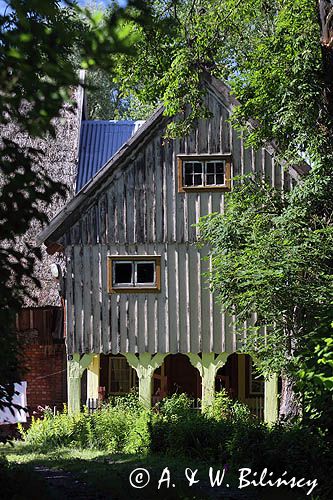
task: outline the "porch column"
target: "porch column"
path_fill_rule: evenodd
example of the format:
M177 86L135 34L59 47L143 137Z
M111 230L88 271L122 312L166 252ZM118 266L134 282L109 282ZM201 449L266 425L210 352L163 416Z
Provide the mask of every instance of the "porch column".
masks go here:
M202 353L200 357L198 354L188 353L188 356L192 365L199 370L202 380L202 411L204 411L211 406L214 400L215 394L215 379L217 371L226 363L229 353L220 353L217 357L215 353Z
M266 423L271 424L275 423L278 419L278 375L274 373L269 380L265 380L264 387L264 419Z
M147 409L151 408L152 390L152 383L154 371L162 365L165 357L168 355L159 353L152 356L150 353L145 352L138 355L138 356L133 353L123 353L127 360L130 366L135 369L139 380L139 398L141 402Z
M98 393L100 376L100 354L95 355L94 353L92 360L87 369L87 399L93 399L97 400L99 395Z
M93 354L88 354L80 355L79 353L75 353L72 355L68 355L67 360L67 369L68 407L68 413L71 414L80 413L81 395L81 378L84 371L92 361Z

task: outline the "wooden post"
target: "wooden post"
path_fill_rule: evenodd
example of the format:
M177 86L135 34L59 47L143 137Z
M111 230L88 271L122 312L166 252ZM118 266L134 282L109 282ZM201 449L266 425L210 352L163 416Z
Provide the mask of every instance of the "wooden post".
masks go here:
M278 377L275 373L270 379L265 381L264 390L264 419L266 423L271 424L275 423L278 419Z
M238 354L237 358L238 364L238 400L242 402L245 402L246 396L246 369L245 358L245 354Z
M67 357L67 379L68 397L67 395L68 403L68 414L75 414L80 412L81 396L81 378L84 371L92 361L93 354L85 354L81 356L79 353L75 353Z
M139 380L139 398L142 403L147 409L151 408L152 392L152 384L153 376L155 369L161 366L167 354L158 353L153 356L149 353L146 352L138 354L140 355L138 356L133 353L125 353L123 354L126 358L130 366L135 369Z
M199 370L202 380L202 411L204 411L213 404L215 395L215 379L218 369L222 367L226 362L229 353L221 353L216 356L215 353L202 353L201 358L198 354L188 353L188 356L192 365Z
M87 399L91 399L98 400L98 394L100 375L100 354L95 355L94 353L92 360L87 369Z

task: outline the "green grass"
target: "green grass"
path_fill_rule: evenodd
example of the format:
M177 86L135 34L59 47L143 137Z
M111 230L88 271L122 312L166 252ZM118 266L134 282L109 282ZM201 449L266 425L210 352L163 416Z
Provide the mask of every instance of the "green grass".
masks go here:
M6 500L29 500L34 499L61 500L45 480L33 468L42 465L50 469L69 471L73 474L74 479L86 484L86 488L96 496L102 495L113 500L122 499L151 499L155 498L166 499L191 499L202 500L216 497L216 491L212 490L208 482L208 469L211 464L198 460L171 457L159 455L140 456L136 455L111 454L104 451L90 450L76 450L65 448L42 454L30 451L28 446L21 443L17 443L12 447L8 445L0 447L0 452L5 454L10 465L9 472L13 487L13 496L6 494ZM129 482L130 473L135 469L140 467L148 469L151 477L149 485L142 489L134 489ZM275 495L271 489L258 491L258 499L265 500L279 500L282 493L284 500L296 500L296 493L277 491ZM184 472L187 467L198 469L197 478L201 480L200 485L189 488ZM169 490L164 483L158 491L158 481L165 466L169 468L171 475L171 484ZM226 482L237 488L237 477L228 472ZM223 464L215 465L214 469L222 468ZM251 493L248 488L245 493Z
M95 492L109 496L114 500L127 498L140 499L160 498L173 499L189 499L210 498L195 487L189 488L184 473L186 467L199 468L198 477L207 478L207 464L202 463L191 460L177 459L163 456L111 455L103 451L62 449L43 454L31 453L28 447L18 443L12 448L8 446L3 448L9 462L16 471L28 474L38 465L43 465L50 469L60 469L72 472L79 481L83 481L93 488ZM142 489L135 489L130 485L129 480L130 472L139 467L148 469L151 477L149 485ZM171 475L170 490L163 486L158 491L157 484L164 467L169 467ZM47 486L39 479L40 489ZM38 479L35 472L34 478Z

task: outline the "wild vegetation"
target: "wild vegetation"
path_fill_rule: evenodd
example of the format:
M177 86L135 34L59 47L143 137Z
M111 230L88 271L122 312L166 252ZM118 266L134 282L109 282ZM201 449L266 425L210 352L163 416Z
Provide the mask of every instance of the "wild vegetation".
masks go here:
M152 411L148 411L140 406L135 395L115 398L92 414L85 411L77 415L69 415L65 412L54 415L50 412L46 412L43 419L34 420L28 430L22 432L26 450L41 453L71 448L78 450L104 450L110 453L121 453L148 456L168 455L170 459L182 457L193 463L199 460L210 465L218 464L227 468L232 473L236 473L240 467L249 467L253 470L263 470L266 466L270 471L280 474L285 470L291 475L318 479L319 487L315 494L321 494L320 498L330 498L329 493L332 486L328 472L330 465L328 445L319 435L297 424L286 426L277 425L271 428L254 418L245 405L231 400L224 392L218 394L213 407L205 414L193 410L190 399L184 394L176 395L166 398ZM317 468L320 460L321 467Z
M33 286L38 286L38 279L33 275L34 263L41 253L39 248L34 248L31 244L17 245L18 240L27 230L32 222L42 223L48 220L41 206L56 195L60 197L64 195L64 185L55 181L43 167L43 151L28 144L21 144L19 138L28 137L33 139L53 137L55 133L54 118L59 117L65 103L71 102L73 87L78 84L77 66L73 64L72 52L76 52L79 68L99 68L110 72L114 65L112 58L115 54L130 53L133 49L134 38L125 25L125 21L134 20L139 25L149 21L149 11L143 1L139 0L127 1L128 9L116 7L109 12L101 25L101 14L80 8L76 3L69 0L65 2L54 0L46 2L8 0L2 3L0 15L0 109L1 148L0 171L0 269L0 407L9 406L13 389L12 382L22 379L19 373L18 344L13 332L16 312L22 307L23 296L29 296ZM16 127L15 133L7 134L7 125Z
M282 1L251 0L242 3L236 0L169 1L155 0L153 6L155 27L139 28L141 36L136 44L137 54L136 61L125 55L118 58L115 69L123 92L135 92L143 102L163 102L167 116L178 114L180 120L169 125L168 136L184 135L197 120L208 115L203 100L205 76L209 73L226 80L238 101L231 119L232 125L239 130L248 146L258 147L272 142L276 149L276 161L283 161L287 170L291 164L302 174L290 195L265 186L267 179L247 181L227 197L226 214L209 217L201 222L202 241L211 244L213 264L211 283L228 312L236 315L238 328L244 330L244 321L257 314L255 325L249 320L248 341L243 349L255 356L262 372L268 375L273 371L280 373L283 381L280 417L287 419L299 414L312 419L330 434L327 415L333 385L331 332L332 290L332 249L333 89L332 6L324 0L286 0ZM161 19L169 20L170 28L166 34L157 28ZM264 327L269 333L264 337L260 336Z

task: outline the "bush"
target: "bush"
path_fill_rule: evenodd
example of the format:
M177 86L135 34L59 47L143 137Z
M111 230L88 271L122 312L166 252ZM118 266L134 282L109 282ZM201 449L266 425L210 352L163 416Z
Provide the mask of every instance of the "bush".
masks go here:
M148 449L149 444L148 417L148 412L142 408L135 396L131 395L127 397L114 398L90 415L87 409L77 415L68 415L66 411L54 415L49 410L45 410L43 418L33 419L29 428L26 432L20 427L22 437L33 451L44 452L63 447L92 448L106 450L112 453L119 452L142 452Z
M228 464L235 473L241 467L248 467L259 472L267 467L269 471L280 474L287 469L289 476L316 478L321 485L320 498L331 498L324 493L332 490L330 470L332 460L329 448L323 437L298 424L289 426L277 425L271 428L254 418L246 406L238 402L234 402L224 393L219 393L216 398L214 405L204 414L192 408L192 400L184 394L176 395L166 398L151 411L144 410L135 395L112 398L92 415L86 410L78 415L72 416L65 412L54 415L49 411L45 411L43 419L34 419L28 431L21 430L24 440L34 451L45 452L63 447L90 448L105 450L111 453L144 453L148 451L203 460L211 463Z
M221 392L216 393L214 401L212 406L206 410L207 416L212 419L217 421L221 421L227 419L233 421L240 421L247 422L252 421L256 418L251 414L250 408L245 404L238 401L233 401L228 395L224 388Z
M194 400L190 398L187 394L183 393L181 394L173 394L172 396L164 398L157 406L157 410L165 417L168 419L171 418L180 418L188 415L191 410Z
M33 418L30 427L25 431L22 426L19 427L22 437L32 450L36 451L45 452L62 447L78 446L81 447L88 445L88 426L89 416L86 411L77 415L68 415L66 411L58 413L54 416L50 410L46 409L44 411L43 418Z

